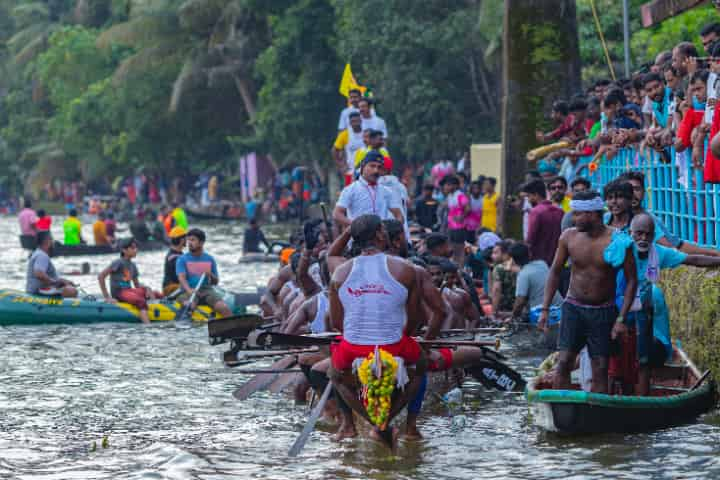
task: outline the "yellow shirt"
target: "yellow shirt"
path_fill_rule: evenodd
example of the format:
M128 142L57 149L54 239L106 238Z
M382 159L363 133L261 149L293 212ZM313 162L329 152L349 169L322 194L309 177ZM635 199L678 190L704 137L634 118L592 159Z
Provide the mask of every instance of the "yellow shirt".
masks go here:
M483 196L482 215L481 226L494 232L497 231L497 201L498 193L496 192L491 195L485 194Z
M98 219L93 225L93 233L95 245L108 245L109 243L107 237L107 233L106 226L103 220Z
M571 211L570 204L571 199L569 196L565 196L563 200L558 206L566 213L570 212Z
M358 150L355 155L354 165L356 169L359 168L363 160L367 154L371 149L370 147L365 147ZM388 150L384 147L380 147L379 151L383 157L390 157Z

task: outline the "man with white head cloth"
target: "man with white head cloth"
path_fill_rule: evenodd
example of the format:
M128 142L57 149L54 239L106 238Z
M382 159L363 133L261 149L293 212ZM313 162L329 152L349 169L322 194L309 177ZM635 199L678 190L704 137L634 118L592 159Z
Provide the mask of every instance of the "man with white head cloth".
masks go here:
M559 355L554 378L553 389L566 389L570 388L570 372L574 368L576 356L584 346L588 346L593 374L592 392L608 393L608 360L610 352L610 339L626 333L627 329L623 321L628 312L637 289L637 273L632 248L632 240L628 235L606 226L603 222L604 203L599 193L592 191L578 193L571 202L575 227L567 230L561 235L546 285L542 309L538 324L540 328L545 329L551 303L560 282L562 268L567 262L571 261L571 277L567 296L563 305L558 342ZM615 304L616 290L616 272L617 268L622 268L626 279L625 298L619 313Z

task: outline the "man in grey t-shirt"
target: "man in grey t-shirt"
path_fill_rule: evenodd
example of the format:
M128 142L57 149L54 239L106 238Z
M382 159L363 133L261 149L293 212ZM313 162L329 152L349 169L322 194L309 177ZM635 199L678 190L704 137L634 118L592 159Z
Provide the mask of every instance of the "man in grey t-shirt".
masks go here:
M513 308L513 317L520 317L525 316L525 312L531 308L538 305L542 305L545 286L549 272L549 266L542 260L529 261L529 250L526 244L521 243L517 243L510 247L510 254L516 264L521 267L516 280L516 299ZM552 304L559 305L562 303L562 297L556 292Z
M70 297L77 297L78 293L70 281L60 278L57 274L56 270L50 259L49 253L53 242L52 237L49 231L40 231L37 235L37 248L31 255L28 261L26 288L27 294Z

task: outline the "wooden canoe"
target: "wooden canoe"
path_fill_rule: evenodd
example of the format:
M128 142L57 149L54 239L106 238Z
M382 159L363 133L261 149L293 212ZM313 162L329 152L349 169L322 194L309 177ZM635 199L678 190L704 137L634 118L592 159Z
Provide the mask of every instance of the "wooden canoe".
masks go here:
M659 429L690 422L715 407L718 398L716 384L707 374L701 374L682 349L675 347L671 361L653 371L651 382L651 395L646 397L601 394L582 391L577 383L572 390L552 390L542 377L537 377L529 382L526 391L526 397L530 405L534 423L547 431L575 434L610 433L629 433Z

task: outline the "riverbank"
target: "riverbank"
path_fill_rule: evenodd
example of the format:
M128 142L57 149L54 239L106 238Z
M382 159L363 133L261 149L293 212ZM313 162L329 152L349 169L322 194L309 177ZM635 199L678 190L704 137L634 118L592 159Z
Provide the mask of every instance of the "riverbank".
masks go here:
M683 267L673 270L663 271L661 283L670 312L671 332L674 339L679 339L685 349L701 370L711 369L717 379L720 373L720 271L712 271L691 267Z

